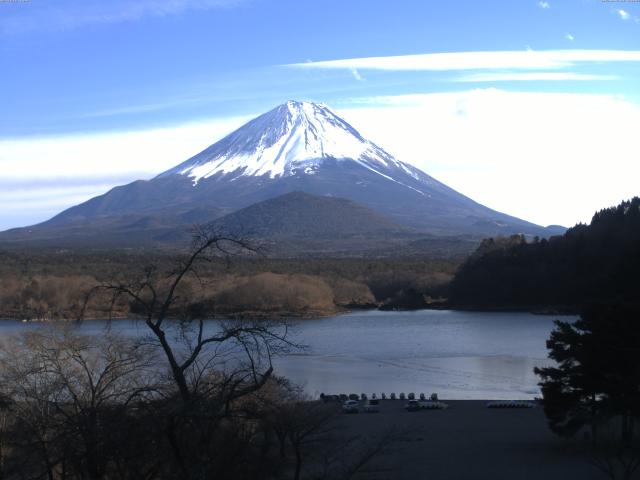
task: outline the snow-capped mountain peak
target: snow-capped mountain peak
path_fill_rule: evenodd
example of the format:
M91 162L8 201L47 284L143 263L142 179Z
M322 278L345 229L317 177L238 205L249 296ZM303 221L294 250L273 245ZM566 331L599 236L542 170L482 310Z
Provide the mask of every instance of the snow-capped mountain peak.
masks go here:
M482 206L412 166L397 160L361 135L349 124L323 104L290 101L256 118L190 159L150 180L141 180L113 188L108 192L64 211L41 225L4 237L10 241L52 242L51 245L98 245L145 245L149 242L170 243L179 238L193 222L209 223L221 216L242 229L262 228L268 238L284 240L284 245L302 240L314 253L325 252L326 244L308 232L329 229L332 241L344 234L347 243L341 244L340 256L369 239L358 226L366 224L374 237L378 235L380 252L406 245L411 249L423 247L415 238L417 232L439 235L491 236L518 233L545 236L552 232ZM396 243L406 232L386 233L391 225L413 229L405 243ZM324 214L333 209L350 209L350 216L331 220ZM382 237L373 231L379 227L386 232ZM387 219L381 223L372 216L378 214ZM250 214L232 216L251 207ZM325 197L334 197L338 202L327 202ZM355 202L350 207L341 202Z
M232 174L236 176L261 176L266 175L270 178L300 174L313 175L326 158L355 161L381 175L388 176L384 170L400 168L416 178L416 170L395 159L379 147L364 138L350 125L325 105L309 102L289 101L251 121L197 155L161 175L181 174L190 177L194 183L218 174Z

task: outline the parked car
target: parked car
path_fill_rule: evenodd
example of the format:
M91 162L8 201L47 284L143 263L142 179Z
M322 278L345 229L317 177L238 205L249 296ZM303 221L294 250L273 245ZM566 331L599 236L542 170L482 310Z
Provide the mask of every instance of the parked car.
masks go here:
M433 410L443 410L448 408L448 404L445 403L440 401L424 400L426 401L419 401L420 407L420 408L424 409Z
M421 409L421 407L418 401L416 400L409 400L407 404L405 404L405 409L410 412L415 411L417 411Z
M355 400L347 400L342 404L342 409L344 413L358 413L359 411L359 402Z
M487 404L487 408L535 408L535 403L530 401L524 400L506 400L502 401L492 401Z
M379 412L379 400L375 399L370 399L365 403L364 407L364 411L368 413L375 413Z

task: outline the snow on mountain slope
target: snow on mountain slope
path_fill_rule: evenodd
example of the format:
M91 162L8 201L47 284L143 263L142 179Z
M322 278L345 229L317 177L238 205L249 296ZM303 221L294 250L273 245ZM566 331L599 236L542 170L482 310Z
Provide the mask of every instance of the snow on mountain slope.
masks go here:
M304 195L326 198L345 199L398 225L408 236L417 233L438 236L468 236L472 238L520 233L547 236L554 233L541 227L483 206L412 166L398 160L378 146L364 138L350 125L322 104L290 101L254 119L193 157L150 180L141 180L113 188L108 192L66 210L40 225L1 235L0 240L65 244L72 236L79 243L91 244L86 235L106 236L115 244L184 241L184 234L193 222L207 223L222 217L252 223L243 226L247 232L262 222L272 226L278 224L289 233L305 229L310 222L299 215L305 205L335 238L350 230L340 221L320 221L319 212L326 212L333 203L310 201ZM268 200L276 198L287 208L250 208L241 216L232 214L255 205L272 205ZM248 210L266 217L258 222L259 215L245 215ZM352 214L348 222L360 225ZM297 217L288 217L290 212L297 212Z
M415 179L428 183L428 177L409 165L399 161L376 145L365 139L351 126L325 105L308 102L290 101L256 118L197 155L159 176L178 174L190 177L194 183L218 174L233 174L237 176L267 176L271 178L301 174L313 175L321 165L324 159L351 160L388 179L401 183L393 178L393 171L401 170Z

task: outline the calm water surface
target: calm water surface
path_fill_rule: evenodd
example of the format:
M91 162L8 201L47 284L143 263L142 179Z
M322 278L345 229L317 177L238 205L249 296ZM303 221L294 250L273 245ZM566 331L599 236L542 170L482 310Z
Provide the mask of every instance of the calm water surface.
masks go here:
M534 366L549 365L545 344L556 318L569 319L574 317L541 316L524 313L470 312L426 310L410 312L390 312L368 311L327 318L296 322L292 339L308 346L304 351L274 360L276 372L304 386L308 394L331 393L426 393L437 392L441 398L458 399L526 399L539 395L538 381L532 370ZM143 324L129 321L112 322L112 328L128 335L142 335L147 333ZM9 320L0 322L0 336L38 326ZM99 333L104 327L106 322L87 321L79 327L82 331Z

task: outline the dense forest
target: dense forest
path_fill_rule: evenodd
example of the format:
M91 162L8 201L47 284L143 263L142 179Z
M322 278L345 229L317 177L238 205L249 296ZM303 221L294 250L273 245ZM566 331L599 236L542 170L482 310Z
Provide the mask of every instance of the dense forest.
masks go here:
M470 308L491 308L564 309L575 312L582 305L595 302L616 303L635 303L639 301L640 275L640 198L636 197L617 206L596 212L589 225L579 224L569 230L562 236L527 241L523 236L485 240L478 249L460 268L451 284L450 299L453 305Z

